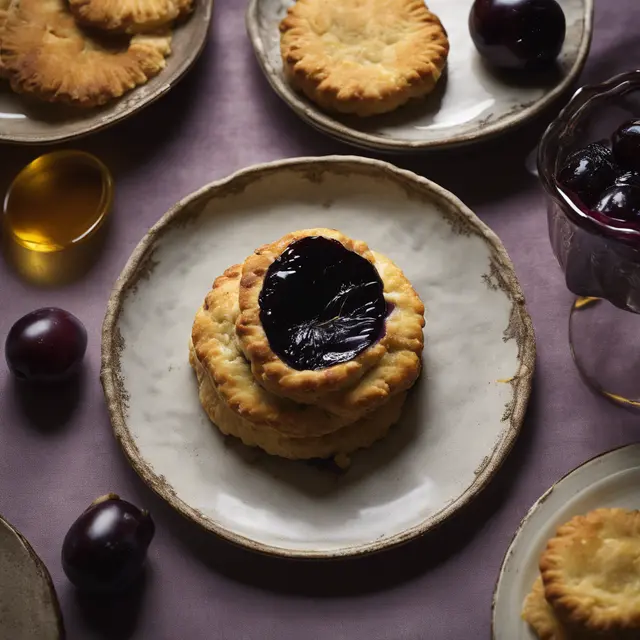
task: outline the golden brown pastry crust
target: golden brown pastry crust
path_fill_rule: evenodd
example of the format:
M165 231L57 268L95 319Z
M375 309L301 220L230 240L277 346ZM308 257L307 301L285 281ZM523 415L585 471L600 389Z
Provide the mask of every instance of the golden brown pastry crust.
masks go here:
M302 404L274 395L255 382L250 365L244 357L235 334L236 320L239 314L238 295L242 269L240 264L227 269L214 283L212 290L207 294L203 307L197 312L192 329L192 341L197 358L210 376L215 388L226 404L241 418L257 427L273 429L288 437L316 437L333 432L348 424L349 420L330 413L320 407Z
M348 455L358 449L366 448L386 435L391 426L399 419L406 394L399 394L393 398L375 414L327 435L315 438L288 438L280 432L265 426L257 427L254 423L247 421L229 407L201 364L192 348L190 352L190 361L196 373L199 389L199 399L207 415L223 434L238 437L246 446L259 447L269 454L290 459L306 459L335 457L344 467L348 462Z
M525 599L523 606L522 617L534 631L539 640L572 640L565 628L556 616L552 608L546 600L544 594L544 589L541 578L539 576L534 583L531 591Z
M449 44L446 32L437 16L428 10L423 0L297 0L280 25L281 37L280 45L285 74L292 84L325 110L367 116L392 111L411 99L424 96L432 91L441 75L448 55Z
M554 538L550 539L540 559L540 568L546 598L562 621L593 634L601 634L607 638L640 638L640 511L629 511L622 509L598 509L583 516L577 516L559 528Z
M277 241L262 247L244 261L239 295L240 315L236 323L236 331L242 350L251 364L254 378L272 393L300 402L320 405L330 412L355 420L382 405L390 397L411 387L420 374L423 345L424 305L400 269L388 258L370 250L364 242L352 240L334 229L315 228L290 233ZM304 237L317 235L338 240L349 250L356 252L375 266L383 282L385 300L394 307L385 323L385 335L351 361L323 369L298 371L290 367L272 351L260 319L259 297L268 268L289 244Z
M13 0L0 0L0 38L1 36L1 31L5 23Z
M167 26L175 20L185 16L193 10L193 0L68 0L70 9L74 16L83 24L104 30L131 33L151 32Z
M171 32L155 35L139 35L121 42L119 47L88 35L76 23L63 0L18 0L12 7L5 25L1 46L0 56L13 91L28 94L49 102L59 102L82 107L94 107L105 103L146 82L165 67L165 56L170 54Z
M1 50L3 34L5 25L7 20L10 8L13 0L0 0L0 50ZM1 57L0 60L0 78L5 78L6 74Z

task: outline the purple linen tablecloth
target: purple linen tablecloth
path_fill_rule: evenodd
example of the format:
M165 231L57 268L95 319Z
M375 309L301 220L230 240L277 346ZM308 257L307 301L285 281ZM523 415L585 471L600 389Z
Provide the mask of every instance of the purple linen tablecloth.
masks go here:
M84 321L90 334L84 381L75 398L43 399L36 404L18 394L1 359L0 370L0 512L26 535L51 571L62 605L69 639L150 640L472 640L489 638L492 591L502 557L523 514L548 486L573 467L601 451L639 440L638 418L595 397L583 386L571 361L567 340L567 312L571 297L549 248L542 190L525 168L525 159L539 138L542 122L479 148L424 157L390 159L434 180L453 191L501 236L516 266L538 337L538 359L533 395L523 433L496 480L472 507L432 536L390 553L353 562L314 564L287 562L252 555L202 533L155 497L128 466L112 434L99 381L101 323L111 287L136 244L152 224L177 200L208 182L255 163L296 156L358 153L326 138L298 120L272 92L257 66L244 28L244 1L217 0L211 38L202 59L175 91L130 121L76 145L99 154L115 172L117 192L111 230L96 267L75 284L57 289L38 289L20 280L0 261L0 344L15 319L38 306L55 305L70 310ZM158 527L144 588L130 601L105 604L79 598L66 580L60 565L60 545L71 522L94 498L111 490L152 511ZM635 0L597 1L594 42L582 80L591 83L640 65L640 7ZM0 188L40 150L3 146Z

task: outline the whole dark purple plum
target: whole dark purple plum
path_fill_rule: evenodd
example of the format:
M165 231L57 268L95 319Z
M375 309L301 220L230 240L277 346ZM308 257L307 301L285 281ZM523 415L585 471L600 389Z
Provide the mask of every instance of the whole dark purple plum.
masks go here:
M84 357L87 345L87 332L82 323L72 314L59 308L50 307L36 310L27 314L16 321L7 335L5 346L5 355L9 368L17 378L31 382L54 382L69 376L77 370Z
M155 525L149 513L120 498L114 494L108 494L94 502L71 526L64 540L62 550L62 563L64 571L71 582L81 590L97 592L115 592L124 590L132 584L140 574L144 565L148 548L155 534Z
M493 66L508 69L540 69L551 65L560 53L566 35L566 20L562 9L556 0L474 0L469 17L469 30L473 41L481 56Z

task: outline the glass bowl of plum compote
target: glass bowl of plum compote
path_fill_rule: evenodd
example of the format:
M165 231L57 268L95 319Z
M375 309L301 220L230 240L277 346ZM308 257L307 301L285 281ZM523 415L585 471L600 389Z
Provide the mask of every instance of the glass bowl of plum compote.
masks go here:
M637 371L640 348L640 207L640 69L616 76L601 84L580 88L557 118L548 128L541 141L538 156L539 175L546 192L549 233L553 251L565 274L567 287L575 296L569 316L569 339L572 355L582 377L595 389L611 400L624 406L640 408L640 377Z

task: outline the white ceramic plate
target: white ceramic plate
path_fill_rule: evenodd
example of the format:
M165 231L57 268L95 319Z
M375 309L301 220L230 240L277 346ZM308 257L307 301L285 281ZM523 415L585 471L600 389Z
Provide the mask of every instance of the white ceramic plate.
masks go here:
M519 430L529 396L535 349L532 327L512 265L497 237L454 196L427 180L378 161L344 156L278 162L249 169L191 195L166 214L141 242L114 288L104 325L102 378L115 432L134 468L150 486L187 517L234 542L268 553L306 557L332 557L378 550L407 540L435 526L475 496L491 478L510 449ZM273 458L222 437L207 419L198 403L195 381L186 356L193 317L216 276L263 244L294 230L317 226L337 228L391 257L403 268L427 306L425 369L406 406L401 421L387 438L366 452L355 453L351 469L343 476L305 464Z
M640 445L634 444L601 455L576 468L547 491L533 506L523 520L505 556L494 595L493 616L493 640L535 640L536 636L520 618L523 601L538 574L538 559L549 538L553 536L559 526L574 516L602 507L640 508Z
M50 576L45 566L29 544L9 523L0 517L0 638L14 640L62 640L64 634L62 618L58 602Z
M432 95L389 114L372 118L329 116L291 88L284 78L279 48L279 23L295 0L251 0L247 14L247 28L261 67L276 93L302 118L318 129L348 143L367 148L391 151L412 151L447 147L477 141L505 131L528 120L546 107L576 80L586 60L592 35L593 0L558 0L565 13L567 25L566 40L554 72L529 77L495 74L483 64L470 38L467 22L472 0L429 0L428 5L441 19L448 33L451 47L446 74Z
M5 82L0 82L0 141L22 144L52 144L78 138L105 128L133 115L165 94L178 82L195 62L205 45L212 17L213 0L195 0L195 8L191 17L174 30L171 55L167 59L166 68L157 76L144 85L128 93L124 97L98 109L76 109L59 105L52 105L35 101L13 93Z

